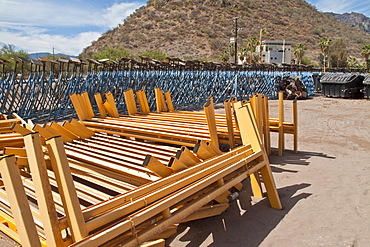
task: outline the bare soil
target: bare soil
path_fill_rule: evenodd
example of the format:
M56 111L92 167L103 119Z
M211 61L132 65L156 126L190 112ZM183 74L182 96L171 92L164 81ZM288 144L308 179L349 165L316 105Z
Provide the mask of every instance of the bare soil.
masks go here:
M267 198L253 198L248 180L244 181L244 187L239 196L223 214L206 219L180 224L177 235L166 241L166 245L175 247L186 246L210 246L217 247L234 246L337 246L370 246L370 100L359 100L335 98L328 98L317 96L307 100L298 101L299 120L298 155L290 151L293 147L292 136L286 135L286 150L281 157L277 156L277 135L271 134L273 153L270 157L270 161L283 208L279 210L271 208ZM287 122L291 121L291 101L285 101L285 118ZM277 117L277 101L273 99L270 103L270 117Z

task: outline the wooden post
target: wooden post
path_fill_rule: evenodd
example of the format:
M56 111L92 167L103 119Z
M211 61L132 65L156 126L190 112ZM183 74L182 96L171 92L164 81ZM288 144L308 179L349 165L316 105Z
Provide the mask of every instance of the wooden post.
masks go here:
M205 116L206 114L207 123L211 140L212 145L218 148L219 148L219 144L217 128L214 109L213 102L212 100L207 100L207 102L204 106Z
M16 159L14 155L10 156L7 156L0 158L0 171L5 187L7 195L9 201L19 237L21 241L22 246L29 246L36 247L41 246L40 241L28 202L27 198L19 172L18 166L16 164Z
M42 149L39 133L35 132L24 136L24 140L28 159L37 199L45 234L47 241L47 246L64 246L64 242L61 235L60 226L54 202L51 189L46 166Z
M169 113L170 112L174 112L175 111L174 108L171 96L169 91L168 91L164 93L165 95L166 100L168 108Z
M130 89L124 92L124 96L126 104L126 107L129 115L133 115L137 114L138 111L137 110L136 103L133 91L134 90Z
M278 117L279 122L278 127L279 127L278 150L278 156L282 156L283 155L284 147L284 128L283 124L284 120L284 105L283 96L283 92L279 92L279 102L278 106L279 110Z
M46 141L52 167L55 174L58 187L64 207L66 214L67 220L72 233L72 237L74 241L78 241L82 239L88 235L88 230L87 230L80 206L79 200L77 196L68 162L63 143L61 137L56 137Z
M226 101L225 99L224 106L225 112L227 124L228 133L229 143L230 149L233 149L235 146L234 126L233 123L233 116L231 102L228 98Z
M293 121L294 143L294 153L298 153L298 120L297 103L297 99L294 99L293 104Z
M104 106L102 98L100 93L98 93L94 95L95 100L98 107L99 113L102 118L106 118L107 114L106 115L106 110Z

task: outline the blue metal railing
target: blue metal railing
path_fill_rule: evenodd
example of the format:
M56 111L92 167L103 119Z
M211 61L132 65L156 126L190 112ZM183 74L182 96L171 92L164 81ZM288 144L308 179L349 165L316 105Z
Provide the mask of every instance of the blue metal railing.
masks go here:
M24 75L18 76L14 73L0 76L0 113L11 115L12 111L24 118L40 123L53 120L57 121L77 117L68 95L75 93L87 92L94 103L94 94L98 93L113 92L119 113L126 113L126 107L124 101L123 92L131 88L135 91L145 90L151 110L155 110L154 88L160 88L171 93L175 109L182 110L193 110L200 109L207 98L213 97L215 103L219 103L228 98L236 97L240 100L249 98L255 93L267 94L270 99L277 99L276 85L284 76L299 76L307 88L309 95L313 95L314 85L311 72L305 72L257 71L227 71L215 70L207 71L201 70L197 71L185 70L125 70L121 71L90 71L84 78L81 73L62 73L57 77L51 72L47 78L44 72L32 72L26 79Z

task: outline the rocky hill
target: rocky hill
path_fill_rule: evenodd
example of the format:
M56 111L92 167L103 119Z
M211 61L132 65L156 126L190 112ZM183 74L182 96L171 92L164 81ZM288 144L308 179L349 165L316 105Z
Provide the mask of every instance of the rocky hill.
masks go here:
M370 18L362 14L353 12L350 13L338 14L330 12L325 13L332 16L339 21L348 25L348 26L357 28L370 34Z
M362 31L339 22L333 17L318 11L314 7L303 0L280 1L274 0L149 0L146 5L137 10L115 29L108 31L86 48L80 56L86 58L108 46L113 47L121 46L129 50L133 54L137 54L151 50L159 50L172 57L177 57L188 60L204 58L214 61L220 61L221 52L228 49L230 38L234 35L233 31L235 18L239 17L238 26L243 29L238 31L238 47L245 46L246 39L250 37L258 37L260 28L266 29L267 34L262 37L266 40L285 40L303 44L307 47L306 56L316 63L320 52L318 44L322 37L327 36L333 40L342 38L346 45L350 55L360 58L360 50L366 44L370 44L370 35Z

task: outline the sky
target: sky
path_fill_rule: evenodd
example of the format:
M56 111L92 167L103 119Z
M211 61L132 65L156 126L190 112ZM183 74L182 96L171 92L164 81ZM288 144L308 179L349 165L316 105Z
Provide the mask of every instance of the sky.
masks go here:
M81 53L83 49L99 38L103 33L114 28L123 23L125 18L127 17L137 9L146 4L146 0L127 0L123 1L119 0L0 0L0 45L7 44L15 45L16 50L23 50L29 53L46 52L52 53L53 49L55 53L61 53L69 55L77 55ZM339 13L354 12L358 12L370 17L370 0L306 0L320 11Z

